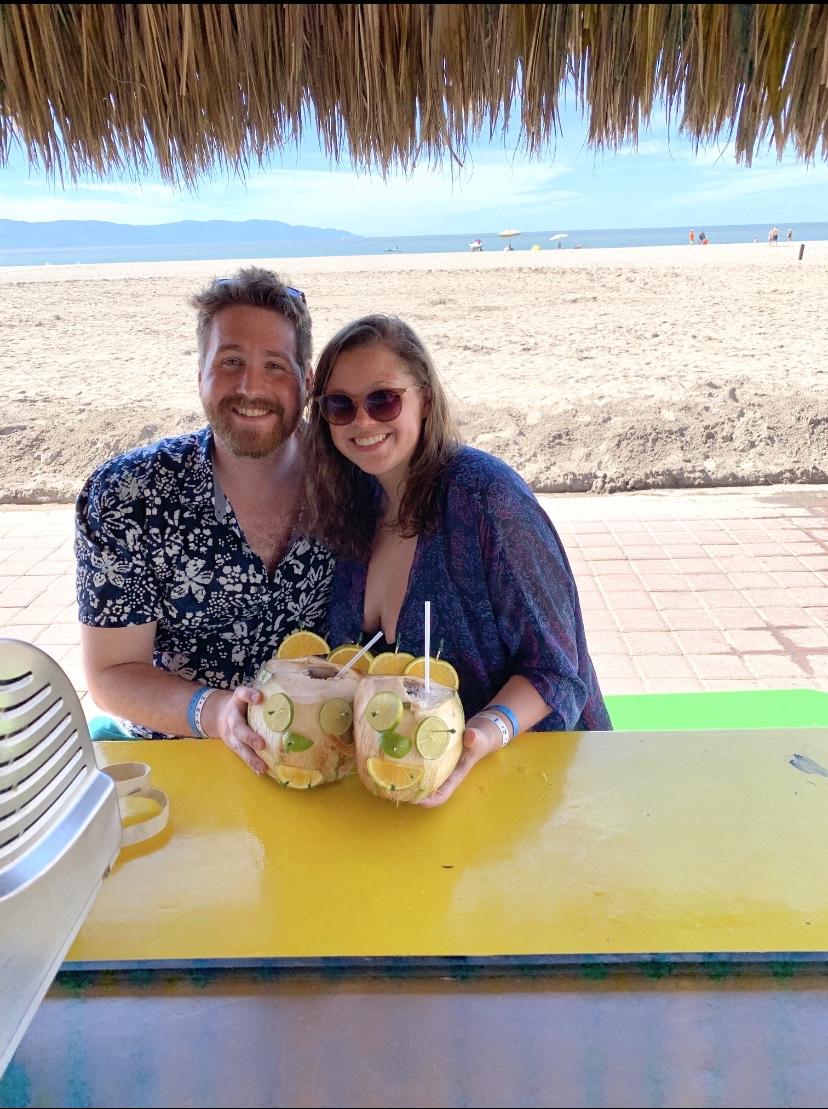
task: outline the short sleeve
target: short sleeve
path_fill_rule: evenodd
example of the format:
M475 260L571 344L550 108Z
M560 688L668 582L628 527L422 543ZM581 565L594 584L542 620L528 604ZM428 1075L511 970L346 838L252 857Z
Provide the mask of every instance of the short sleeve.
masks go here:
M79 619L83 624L99 627L124 627L157 621L161 614L161 589L144 549L144 538L146 531L146 504L135 476L105 467L92 475L77 500L75 514L76 585Z
M529 681L552 711L546 721L554 721L560 731L575 728L590 694L587 682L591 669L574 578L560 538L535 497L519 476L505 468L481 492L481 542L489 593L499 635L509 662L509 675L521 675Z

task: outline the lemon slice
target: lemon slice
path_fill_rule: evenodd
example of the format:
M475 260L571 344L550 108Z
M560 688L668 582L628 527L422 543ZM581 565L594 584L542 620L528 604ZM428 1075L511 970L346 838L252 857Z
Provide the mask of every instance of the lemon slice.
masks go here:
M309 656L325 656L329 654L330 648L328 644L321 636L309 631L297 631L287 636L280 644L276 653L276 657L282 660L297 659Z
M319 714L319 723L323 732L338 737L345 735L351 726L353 719L353 713L351 705L348 701L342 698L334 698L327 701L321 706Z
M450 663L442 659L436 659L432 657L429 661L429 680L454 690L458 690L460 682L458 673ZM408 664L403 672L407 676L412 676L425 679L425 657L421 656Z
M278 764L275 768L272 775L280 784L293 789L307 789L317 787L323 780L323 776L320 770L307 770L302 768Z
M392 792L402 791L418 786L423 776L423 766L393 764L381 758L374 757L367 760L366 767L371 780L383 789Z
M403 704L401 698L395 693L391 691L382 691L375 694L368 703L365 710L365 718L372 728L379 732L385 732L395 728L402 718L403 712Z
M404 652L383 652L373 658L368 670L368 674L384 676L401 676L404 672L406 666L414 660L414 656Z
M292 723L294 714L292 701L284 693L278 692L267 698L262 707L265 722L268 728L275 732L286 731Z
M327 661L339 667L346 665L352 658L363 649L357 644L344 644L330 652ZM367 674L374 657L368 650L352 668L352 670L362 674Z
M420 755L427 759L436 759L443 755L449 745L450 739L455 729L450 729L444 720L438 716L430 716L421 721L415 734L415 746Z

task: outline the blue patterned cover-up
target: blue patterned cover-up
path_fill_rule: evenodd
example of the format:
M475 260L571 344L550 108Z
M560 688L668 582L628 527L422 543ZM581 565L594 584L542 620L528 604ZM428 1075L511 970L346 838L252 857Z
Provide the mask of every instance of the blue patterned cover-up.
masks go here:
M111 459L92 474L79 497L76 508L77 595L80 621L90 626L112 628L157 622L153 665L202 684L230 689L253 680L257 671L286 635L302 627L325 634L334 558L324 546L297 535L272 575L246 542L233 510L214 481L211 451L213 434L208 427L196 433L167 439ZM142 737L159 737L163 734L125 721L128 733Z
M582 615L572 572L558 534L526 483L504 462L471 447L461 447L442 479L441 509L435 530L419 535L408 584L396 626L400 650L419 655L424 651L424 601L431 600L431 654L442 644L442 655L454 665L460 675L460 694L467 717L489 703L512 675L525 676L551 709L533 730L610 730L611 724L587 648ZM331 643L353 642L377 629L362 630L367 563L339 558L331 590L330 635ZM381 640L376 649L394 649Z

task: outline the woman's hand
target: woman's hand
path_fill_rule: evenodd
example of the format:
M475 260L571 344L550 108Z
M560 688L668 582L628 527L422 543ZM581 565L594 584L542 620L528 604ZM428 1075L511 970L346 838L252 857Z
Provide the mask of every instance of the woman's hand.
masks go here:
M220 690L210 696L205 703L202 715L202 726L209 735L219 738L255 772L262 775L268 767L256 753L266 746L264 739L247 725L247 705L261 702L263 698L261 691L245 686L239 686L233 692Z
M444 803L453 793L475 764L488 755L502 749L503 739L495 724L484 718L472 717L465 729L463 739L463 751L456 767L440 788L428 797L416 803L423 807L436 807Z

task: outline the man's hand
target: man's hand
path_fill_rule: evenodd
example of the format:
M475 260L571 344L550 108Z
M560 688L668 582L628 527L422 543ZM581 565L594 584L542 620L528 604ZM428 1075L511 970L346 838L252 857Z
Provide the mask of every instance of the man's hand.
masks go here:
M261 691L240 685L234 692L218 690L206 700L202 716L202 726L209 735L219 738L255 772L260 775L265 773L267 766L256 753L266 747L265 740L247 725L247 708L249 704L260 703L263 698Z
M428 797L416 803L423 807L436 807L444 803L453 793L475 764L488 755L502 749L502 738L495 725L489 721L472 718L472 722L465 729L463 739L463 751L456 767L440 788Z

